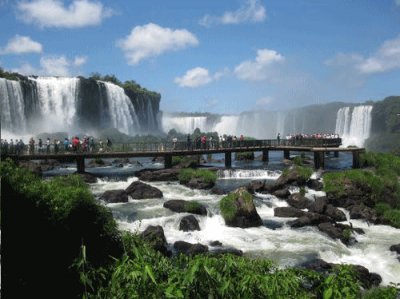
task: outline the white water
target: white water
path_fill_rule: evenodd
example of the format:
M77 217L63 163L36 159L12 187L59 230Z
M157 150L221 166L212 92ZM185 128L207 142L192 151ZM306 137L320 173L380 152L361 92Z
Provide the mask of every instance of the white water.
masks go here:
M129 135L133 133L138 130L139 126L138 118L137 118L134 107L130 99L122 88L114 84L107 82L103 82L105 85L107 94L107 98L109 107L109 116L111 120L113 127L118 129L122 132Z
M22 90L20 85L18 81L8 80L0 77L0 93L1 129L4 130L14 130L25 131L26 127L26 121L24 115L24 104Z
M219 179L277 179L282 173L281 171L277 170L268 170L252 169L248 170L244 169L225 169L221 170L218 170L217 175Z
M353 108L352 112L350 112L350 107L344 107L339 109L337 113L336 127L335 131L342 137L342 145L345 147L352 145L363 147L365 140L369 138L370 134L372 117L371 116L371 112L373 107L370 105L361 105Z
M265 225L260 227L243 229L226 226L219 212L219 202L222 196L211 194L207 191L190 189L177 183L158 182L149 184L160 189L165 196L161 199L130 200L127 204L109 204L117 218L120 228L136 232L142 232L150 225L162 225L167 241L171 247L174 242L181 240L193 243L201 243L206 245L215 240L222 242L224 247L232 247L242 250L247 256L268 258L274 260L281 266L293 266L313 258L321 258L329 262L340 263L360 264L381 275L385 286L391 282L400 283L400 264L397 260L395 253L389 251L389 247L400 240L400 230L385 226L369 226L362 221L352 220L353 226L364 228L366 235L354 235L359 242L349 248L339 241L331 239L314 227L306 227L298 229L292 229L285 223L294 218L282 218L274 217L274 207L288 206L286 202L268 194L256 194L255 203L257 210ZM173 199L196 200L206 205L208 210L208 216L195 216L199 221L201 231L184 232L179 230L180 219L187 213L175 213L162 207L164 202ZM131 177L128 181L110 182L99 180L97 184L92 184L92 189L95 194L100 194L106 190L127 188L131 182L138 178ZM308 189L307 195L323 196ZM281 227L274 229L268 228L272 222Z
M168 133L168 131L175 128L178 132L186 134L191 133L198 127L202 132L209 131L212 129L207 126L207 116L171 116L164 114L162 118L162 127L164 132Z
M239 116L235 116L231 115L233 116L222 116L220 122L216 124L212 131L217 131L220 135L224 134L231 135L240 135L237 128L238 124Z

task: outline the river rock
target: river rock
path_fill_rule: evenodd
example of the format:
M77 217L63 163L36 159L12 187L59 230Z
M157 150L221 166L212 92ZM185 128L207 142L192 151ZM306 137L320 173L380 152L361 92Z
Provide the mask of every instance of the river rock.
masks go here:
M126 191L133 199L156 198L161 198L163 197L163 193L158 189L152 186L139 181L136 181L127 187Z
M177 253L180 254L190 255L191 256L208 252L208 246L200 244L201 243L193 244L183 241L176 241L173 246Z
M174 212L181 213L185 213L183 212L201 215L207 215L207 210L205 206L195 201L175 200L168 200L170 201L166 201L163 205L164 208L167 208Z
M87 168L100 167L111 166L112 164L99 158L100 159L92 159L88 162L86 166Z
M307 198L303 196L299 193L293 193L295 194L291 194L288 198L287 201L289 204L289 205L298 209L304 209L309 207L311 203L311 201Z
M329 216L330 217L335 221L340 221L338 222L344 221L346 220L346 216L343 211L342 211L330 204L326 206L325 215Z
M259 192L264 191L266 182L265 180L263 181L253 181L249 183L246 187L249 193L254 194L255 192Z
M238 256L243 256L243 251L232 247L228 247L224 248L218 248L214 249L208 253L213 256L217 256L225 254L230 254Z
M400 253L400 243L398 244L397 244L390 246L390 251L393 251L398 253L399 255Z
M217 247L222 247L223 244L219 241L217 239L216 241L212 241L208 244L210 244L210 246Z
M197 219L192 215L190 215L183 217L180 222L179 229L179 230L187 232L188 231L195 231L195 230L199 231L200 229L199 223Z
M296 228L302 227L310 225L317 225L321 223L326 222L331 220L328 216L320 214L307 212L304 212L304 215L295 220L287 222L291 227Z
M178 181L179 169L171 168L168 169L152 170L147 169L141 170L135 173L136 176L142 181Z
M164 233L163 228L160 226L148 226L144 232L141 235L145 242L149 244L153 249L158 251L162 253L164 255L169 257L170 253L167 249L167 242Z
M193 177L195 178L191 178L189 182L183 184L186 186L193 189L210 189L214 186L214 182L207 182L202 178L201 177L199 178Z
M210 192L213 194L217 195L221 195L225 194L224 190L222 188L215 186L211 188Z
M253 200L253 196L249 193L245 187L240 187L242 188L237 189L231 193L227 196L221 199L220 203L221 213L224 219L227 226L238 227L244 228L251 227L261 226L263 223L261 218L257 212Z
M121 189L117 189L119 190L110 190L106 191L101 195L100 199L108 203L113 203L128 202L128 195L125 190Z
M309 207L309 211L312 212L323 214L325 211L326 207L328 203L328 201L326 197L317 197L314 202Z
M371 222L374 223L376 222L378 217L377 216L376 212L373 209L366 206L356 205L349 207L350 217L352 219L366 219L366 220Z
M323 184L320 180L314 179L309 179L307 182L307 187L314 190L319 191L323 190Z
M304 216L306 212L303 211L299 209L292 207L278 207L274 209L274 216L277 217L286 217L284 218L293 217L300 217Z
M288 188L282 188L284 189L279 189L273 192L272 194L277 197L280 198L288 198L290 196L290 192Z
M94 175L86 172L82 173L75 172L74 174L79 175L83 180L85 182L90 184L91 183L96 183L97 181L97 177Z

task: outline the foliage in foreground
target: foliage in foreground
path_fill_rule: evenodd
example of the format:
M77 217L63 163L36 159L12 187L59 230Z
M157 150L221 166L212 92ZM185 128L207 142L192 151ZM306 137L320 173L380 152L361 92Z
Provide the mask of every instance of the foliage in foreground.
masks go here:
M215 172L210 170L205 169L201 169L183 168L185 169L181 169L179 173L178 178L181 183L187 183L193 178L199 178L203 179L204 182L209 183L215 183L217 176Z

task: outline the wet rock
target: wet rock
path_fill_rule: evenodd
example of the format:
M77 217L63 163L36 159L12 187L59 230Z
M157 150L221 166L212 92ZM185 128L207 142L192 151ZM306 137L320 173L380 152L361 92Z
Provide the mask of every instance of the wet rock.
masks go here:
M220 203L221 213L224 219L227 226L238 227L244 228L251 227L261 226L263 223L255 207L253 200L253 196L249 193L245 187L240 187L242 188L237 189L228 195L221 199Z
M171 168L168 169L154 170L145 169L139 171L134 174L142 181L178 181L179 169Z
M166 201L163 205L164 208L167 208L174 212L181 213L185 213L183 212L201 215L207 215L207 210L205 206L195 201L175 200L168 200L170 201Z
M290 195L289 189L287 188L282 188L284 189L279 189L273 192L272 194L277 197L280 198L288 198Z
M390 251L393 251L398 253L399 255L400 253L400 244L397 244L390 246Z
M341 222L346 220L346 216L343 211L342 211L330 204L326 206L325 215L326 215L330 217L335 221Z
M369 270L363 266L359 265L355 265L352 267L354 267L356 274L357 278L361 283L362 286L367 289L371 288L373 286L379 286L379 285L382 281L382 279L380 275L376 273L369 272Z
M208 244L210 244L210 246L217 247L221 247L223 245L220 241L216 240L218 241L212 241Z
M292 207L278 207L274 209L274 216L277 217L286 217L284 218L293 217L300 217L304 216L306 212L303 211L299 209Z
M314 202L314 203L309 206L309 211L312 212L323 214L325 211L326 207L328 203L327 198L325 197L317 197Z
M230 254L238 256L243 256L243 251L232 247L227 247L225 248L220 248L214 249L208 253L211 255L216 256L217 256L225 254Z
M163 193L158 189L152 186L139 181L136 181L127 187L126 191L133 199L156 198L161 198L163 197Z
M201 243L193 244L183 241L176 241L173 246L177 253L180 254L180 253L183 254L191 256L208 252L208 246L200 244Z
M314 179L309 179L307 182L307 187L314 190L319 191L323 190L323 184L320 180Z
M329 222L325 222L327 223L322 223L318 225L318 229L323 232L327 234L330 237L334 239L340 239L343 237L341 229L337 227L333 224Z
M268 219L264 220L263 221L263 225L268 228L272 230L273 230L283 227L283 224L281 222L275 221Z
M366 206L356 205L349 207L350 217L352 219L365 219L373 223L375 223L376 222L378 217L377 216L376 212L373 209Z
M303 196L299 193L293 193L295 194L291 194L287 200L290 206L294 207L298 209L304 209L309 207L311 203L311 201L307 198Z
M100 199L108 203L113 203L128 202L128 195L125 190L121 189L119 190L110 190L106 191L101 195Z
M197 219L193 215L189 215L184 217L183 217L180 222L179 230L187 232L188 231L195 231L195 230L199 231L200 229L199 223Z
M213 186L215 187L211 188L210 192L213 194L217 195L221 195L225 194L224 190L216 186Z
M97 181L97 177L92 174L86 172L82 173L78 173L76 172L73 174L79 175L83 180L85 182L90 184L91 183L96 183Z
M89 160L89 161L86 165L87 168L100 167L111 166L112 164L102 159L98 158L97 159L93 159Z
M214 182L208 182L203 179L205 178L201 178L191 178L189 182L183 184L186 186L193 189L210 189L214 186Z
M324 215L318 214L316 213L304 212L304 215L295 220L287 222L291 227L296 228L302 227L310 225L317 225L321 223L326 222L331 220L330 218Z
M265 186L266 182L265 180L263 181L253 181L249 183L246 187L249 193L254 194L256 192L261 192L265 190Z
M148 226L145 231L141 234L141 236L145 241L147 243L155 250L159 251L160 252L164 255L166 256L170 256L170 252L167 249L167 242L164 233L163 228L160 226Z

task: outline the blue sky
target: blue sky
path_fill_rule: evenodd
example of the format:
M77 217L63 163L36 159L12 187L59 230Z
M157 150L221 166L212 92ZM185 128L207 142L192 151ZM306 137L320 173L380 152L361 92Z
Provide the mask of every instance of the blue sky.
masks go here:
M218 0L187 1L183 0L156 1L90 0L0 0L0 66L5 69L32 75L87 76L94 72L114 74L122 81L133 79L143 86L162 93L161 110L168 111L238 113L248 110L275 110L333 101L356 102L381 99L390 95L400 95L400 0L325 0Z

